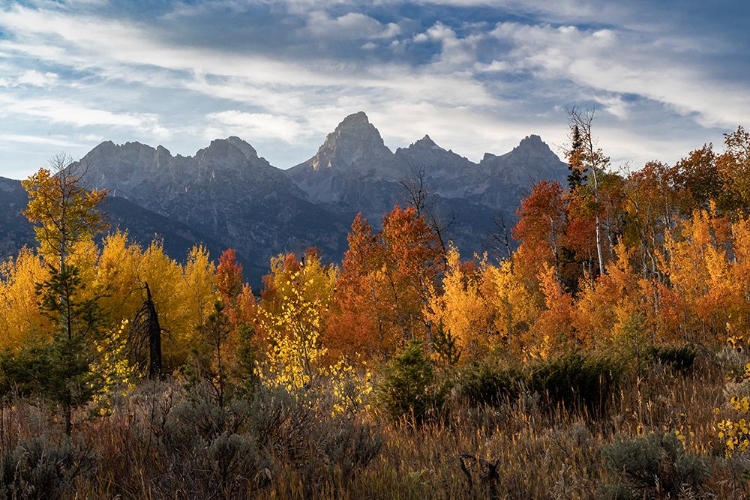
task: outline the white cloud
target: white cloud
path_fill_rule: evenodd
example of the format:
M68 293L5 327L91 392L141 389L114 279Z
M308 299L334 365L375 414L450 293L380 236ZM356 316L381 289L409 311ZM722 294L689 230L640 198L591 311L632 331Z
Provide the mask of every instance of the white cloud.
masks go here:
M87 143L99 143L104 141L106 138L98 134L81 134L77 136L77 140Z
M360 13L348 13L336 18L329 17L325 12L310 12L307 24L307 31L315 37L324 38L333 38L350 40L365 39L390 39L402 33L400 27L394 23L383 24L371 17Z
M262 152L264 140L275 157L310 156L329 131L349 113L364 109L395 147L407 145L427 133L444 146L477 160L486 149L501 154L529 133L540 133L547 142L564 142L566 119L564 108L574 103L597 103L613 157L675 146L675 142L650 140L656 130L640 125L655 123L665 115L673 119L671 130L701 131L706 127L733 127L750 119L750 101L744 81L735 85L704 69L705 58L729 42L722 41L706 46L638 20L645 18L626 4L582 0L377 0L375 5L357 0L219 0L192 5L181 1L160 4L157 15L149 12L135 20L116 15L117 7L77 9L84 0L60 3L37 0L35 8L12 4L0 8L0 30L11 35L0 38L0 113L11 118L0 132L34 135L31 130L49 130L56 135L66 127L77 127L79 142L104 138L149 141L168 139L190 153L205 145L205 139L240 134ZM380 22L372 12L400 12L390 4L410 4L433 17ZM270 38L264 39L238 16L267 11ZM461 7L484 7L494 19L478 22L474 11L463 21ZM207 29L193 40L184 34L199 21ZM529 22L489 24L509 13ZM224 32L215 19L227 23L228 13L238 22ZM633 128L629 144L618 133ZM630 152L627 148L641 140L642 146Z
M475 67L478 72L500 72L505 73L513 70L512 66L506 61L494 60L488 64L476 63Z
M22 85L29 85L39 87L48 87L54 85L58 80L58 75L51 72L47 72L43 74L35 70L28 70L17 79L17 84Z
M49 137L29 135L19 134L0 134L0 142L6 142L28 144L33 144L44 145L67 148L74 147L79 147L82 145L79 142L73 141L67 138L55 137Z
M602 106L603 110L621 120L627 119L629 115L629 105L619 96L595 96L594 100Z
M235 135L250 141L254 139L279 139L289 143L293 143L309 133L295 120L287 117L273 115L265 113L251 113L234 110L207 114L207 118L212 129L211 133L215 139L217 133L221 136Z
M9 114L42 118L50 122L69 125L77 127L97 126L101 125L131 128L160 137L166 137L170 134L164 127L160 125L158 116L148 113L116 113L111 111L87 107L64 101L52 99L32 99L14 100L0 95L0 109Z
M501 23L493 30L492 35L501 40L512 42L515 47L510 51L508 63L513 67L532 71L539 77L551 82L562 79L571 80L579 86L582 95L590 88L588 99L595 99L598 92L635 94L664 104L689 118L696 118L703 126L735 126L750 117L750 98L743 89L712 80L712 75L705 74L697 67L692 67L673 60L669 53L660 53L653 50L652 40L608 30L584 31L572 26L531 26L514 23ZM608 110L621 117L624 110L621 106Z

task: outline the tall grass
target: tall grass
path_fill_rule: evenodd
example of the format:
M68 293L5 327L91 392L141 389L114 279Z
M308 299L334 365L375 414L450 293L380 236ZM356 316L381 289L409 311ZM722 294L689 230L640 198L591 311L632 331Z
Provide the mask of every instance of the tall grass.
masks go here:
M437 418L427 419L417 425L407 416L395 420L374 409L353 414L333 414L324 393L314 397L261 388L251 398L235 400L220 408L200 386L188 389L178 382L145 383L117 404L111 416L97 417L78 412L72 440L67 443L56 415L41 401L6 401L2 407L0 432L1 454L0 498L41 498L113 498L166 499L211 498L435 499L490 498L506 499L559 498L746 498L750 492L743 476L749 465L740 454L729 460L716 436L714 408L724 408L724 371L712 357L698 356L691 369L658 362L624 372L616 385L608 385L595 411L527 384L484 403L465 397L457 382ZM646 450L661 460L654 469L665 478L638 480L640 472L650 469L629 455L631 449ZM681 472L687 463L695 464L695 473ZM666 474L671 474L670 491L664 489ZM46 457L33 453L34 449L48 449ZM22 468L23 481L14 476Z

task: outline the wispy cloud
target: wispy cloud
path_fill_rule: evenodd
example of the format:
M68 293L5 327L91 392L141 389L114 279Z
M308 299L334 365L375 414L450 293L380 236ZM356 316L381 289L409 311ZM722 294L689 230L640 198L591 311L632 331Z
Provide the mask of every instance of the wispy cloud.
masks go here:
M100 140L162 142L174 152L192 154L214 136L240 135L277 166L288 167L312 155L325 136L347 114L364 109L392 148L405 146L427 133L441 145L478 161L484 152L503 153L528 134L538 133L554 147L566 142L566 107L595 106L599 111L596 127L612 159L637 165L656 157L670 162L706 141L719 142L722 133L750 120L748 40L736 18L746 18L747 8L735 1L713 10L698 2L605 2L601 0L379 0L373 3L362 0L241 0L138 2L124 3L101 0L38 1L0 4L0 101L0 148L3 164L18 171L33 169L37 156L66 146L71 154L83 155ZM34 162L27 158L34 137Z
M105 110L90 108L64 101L49 99L25 100L14 101L0 97L0 107L6 114L42 118L50 122L82 127L96 125L125 127L152 134L157 137L165 135L166 131L159 123L159 119L156 115L145 113L115 113Z
M71 141L66 138L43 137L19 134L0 134L0 142L10 142L26 144L30 144L50 146L61 148L80 147L80 143Z
M286 117L262 113L251 113L233 110L207 114L207 118L215 131L212 135L232 135L262 139L278 139L292 143L309 134L301 124L294 120Z

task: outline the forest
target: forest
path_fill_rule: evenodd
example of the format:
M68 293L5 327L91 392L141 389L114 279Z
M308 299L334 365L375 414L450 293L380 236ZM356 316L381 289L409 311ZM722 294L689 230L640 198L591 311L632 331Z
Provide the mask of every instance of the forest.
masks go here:
M223 498L491 498L746 498L750 493L750 215L750 134L741 127L726 136L721 149L705 144L671 166L656 160L626 173L615 171L592 131L593 113L571 114L568 185L540 180L518 208L516 225L494 236L508 249L503 259L464 255L445 238L446 229L417 192L410 206L395 206L376 227L360 215L353 220L343 263L327 263L316 248L272 258L261 290L251 290L231 248L216 257L196 246L184 263L169 258L158 239L143 248L121 231L109 232L99 209L106 211L106 192L85 190L82 170L57 157L23 183L31 199L23 214L35 225L38 245L11 256L0 265L0 498Z

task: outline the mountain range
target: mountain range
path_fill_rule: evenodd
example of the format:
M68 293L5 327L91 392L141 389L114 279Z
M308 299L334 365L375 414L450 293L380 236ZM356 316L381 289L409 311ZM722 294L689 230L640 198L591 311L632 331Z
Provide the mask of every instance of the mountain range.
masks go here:
M162 146L153 147L136 142L117 145L109 141L100 144L80 160L86 167L85 185L108 190L108 203L104 208L112 227L127 228L132 239L146 246L154 237L163 239L165 250L174 258L183 259L192 245L203 242L215 258L225 248L234 248L245 267L246 276L256 289L271 257L283 252L300 252L311 245L321 249L326 260L340 260L347 246L346 237L355 214L360 211L377 228L383 215L399 203L402 207L415 202L443 231L445 238L453 240L465 256L486 250L490 234L501 219L508 230L513 223L516 208L535 182L547 179L565 182L568 168L537 135L529 135L514 150L500 156L487 153L478 164L438 145L427 135L405 148L391 151L363 111L345 117L309 160L285 170L274 167L249 144L238 137L216 140L193 156L174 156ZM33 230L20 213L26 203L26 194L18 181L0 178L0 251L12 256L23 244L33 245Z

